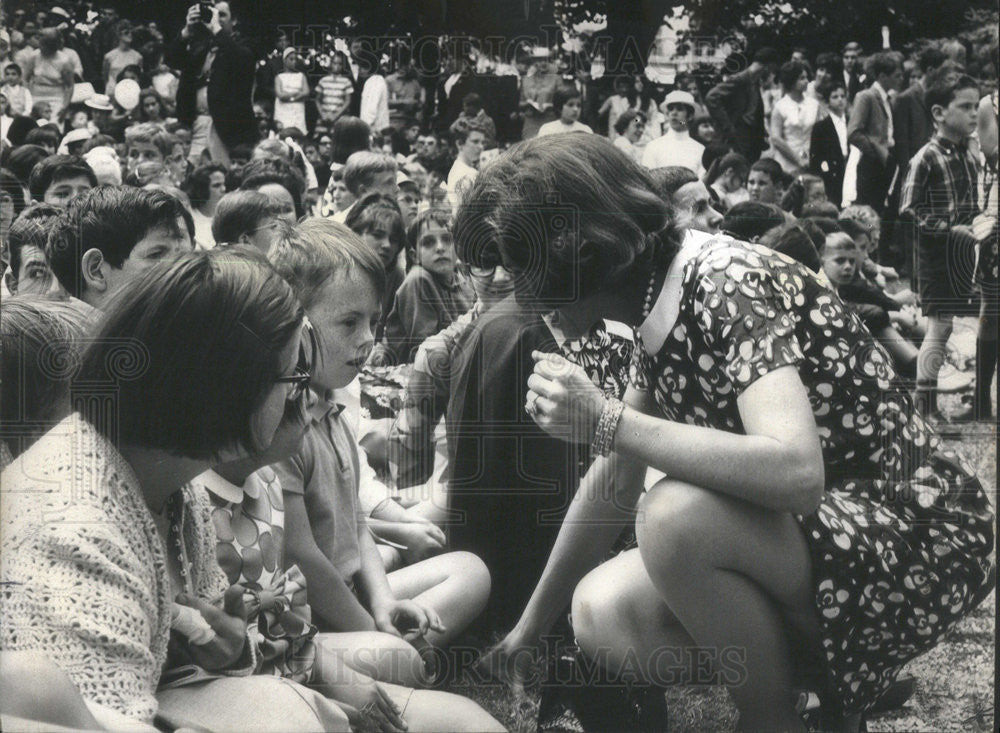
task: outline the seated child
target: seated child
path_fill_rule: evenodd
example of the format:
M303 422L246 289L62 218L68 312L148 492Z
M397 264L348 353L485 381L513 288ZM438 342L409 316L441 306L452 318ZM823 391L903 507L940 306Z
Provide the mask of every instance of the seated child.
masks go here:
M416 350L425 339L440 331L469 310L475 297L469 285L457 270L457 262L452 235L447 226L445 213L439 209L432 209L418 216L410 230L407 252L408 273L396 293L392 309L387 318L384 343L389 357L399 363L412 362Z
M301 568L312 590L310 601L322 628L333 631L379 631L408 640L411 661L419 655L415 646L447 645L482 611L489 593L489 574L480 560L469 553L446 553L387 575L358 500L360 462L354 433L343 411L344 400L337 393L355 379L370 354L385 275L382 264L371 248L349 229L327 219L307 219L274 246L269 256L277 270L291 283L309 318L309 349L318 355L311 382L316 402L309 408L310 424L299 453L274 465L283 487L288 559ZM424 680L398 677L386 680L413 685ZM396 672L403 673L408 665L398 664Z
M270 197L258 191L246 191L240 190L227 193L218 202L212 220L211 231L215 244L250 244L266 254L285 222L282 216L282 207Z
M846 304L859 316L869 330L892 356L898 373L902 376L911 379L916 378L917 355L919 351L896 330L894 323L906 320L906 315L901 313L894 302L886 298L876 289L857 287L855 283L860 256L854 240L847 233L835 232L827 235L820 254L825 275Z
M881 233L881 221L879 215L872 207L862 204L852 204L844 209L837 218L842 222L850 220L862 226L867 242L864 252L865 258L862 264L862 271L884 288L886 282L898 279L899 275L894 268L878 264L870 256L877 248ZM855 236L854 232L848 231L857 243L861 235Z
M757 242L765 233L774 228L783 226L786 222L786 217L778 206L751 200L734 205L726 214L721 225L722 231L740 240L750 242Z
M250 640L257 646L257 674L279 675L316 689L339 704L356 730L371 724L382 730L503 730L495 720L472 701L453 694L375 682L375 678L390 678L399 656L393 653L404 641L380 632L317 633L308 603L306 579L297 565L284 563L285 515L281 484L276 472L266 464L287 459L299 450L309 422L306 411L307 383L290 391L283 418L268 449L259 456L218 466L194 479L191 484L204 490L212 501L212 516L217 536L216 556L230 583L242 589ZM302 348L299 371L307 377L314 368Z

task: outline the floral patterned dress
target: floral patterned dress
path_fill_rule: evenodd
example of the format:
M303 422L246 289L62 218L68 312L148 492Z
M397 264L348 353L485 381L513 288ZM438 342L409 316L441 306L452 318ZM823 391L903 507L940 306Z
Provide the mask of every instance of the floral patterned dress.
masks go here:
M929 649L983 598L990 585L994 539L993 510L978 479L960 456L942 448L932 429L913 410L909 394L892 386L894 375L890 357L835 295L802 265L762 247L717 237L684 264L679 314L662 347L651 356L637 340L631 378L635 387L652 393L666 419L743 434L736 398L760 376L789 364L797 367L813 408L825 462L826 492L815 514L797 517L810 549L815 592L830 689L847 712L863 711L879 699L908 660Z

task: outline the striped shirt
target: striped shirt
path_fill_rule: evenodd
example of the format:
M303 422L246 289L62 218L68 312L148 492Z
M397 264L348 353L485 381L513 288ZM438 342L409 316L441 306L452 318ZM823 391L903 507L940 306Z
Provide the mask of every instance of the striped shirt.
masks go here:
M925 236L945 233L955 225L969 225L979 212L977 182L978 164L965 142L957 144L937 134L910 160L901 196L900 213L910 215L917 225L921 236Z
M321 117L331 117L343 107L347 100L348 95L353 91L353 86L350 80L345 76L332 74L322 78L318 83L316 88L317 94L317 103Z

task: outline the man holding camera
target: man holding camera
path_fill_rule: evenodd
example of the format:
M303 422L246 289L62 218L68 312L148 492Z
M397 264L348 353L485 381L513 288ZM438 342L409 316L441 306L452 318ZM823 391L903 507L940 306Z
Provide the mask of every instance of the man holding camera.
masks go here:
M189 158L196 163L206 147L214 162L229 166L229 150L240 144L254 144L258 139L251 105L255 65L252 51L234 30L234 21L229 3L223 0L214 3L202 2L188 8L185 26L171 48L168 63L181 71L177 94L177 118L192 129L192 142Z

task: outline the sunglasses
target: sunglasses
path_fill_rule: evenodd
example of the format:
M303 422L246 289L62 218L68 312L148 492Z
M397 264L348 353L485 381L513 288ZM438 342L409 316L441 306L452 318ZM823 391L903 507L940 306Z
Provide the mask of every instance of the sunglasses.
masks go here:
M276 377L275 383L286 383L292 385L287 396L287 401L293 402L301 398L308 388L311 380L311 374L314 368L314 362L315 356L318 352L318 346L315 332L308 319L304 317L302 338L300 342L298 361L292 375ZM308 341L309 347L305 347Z

